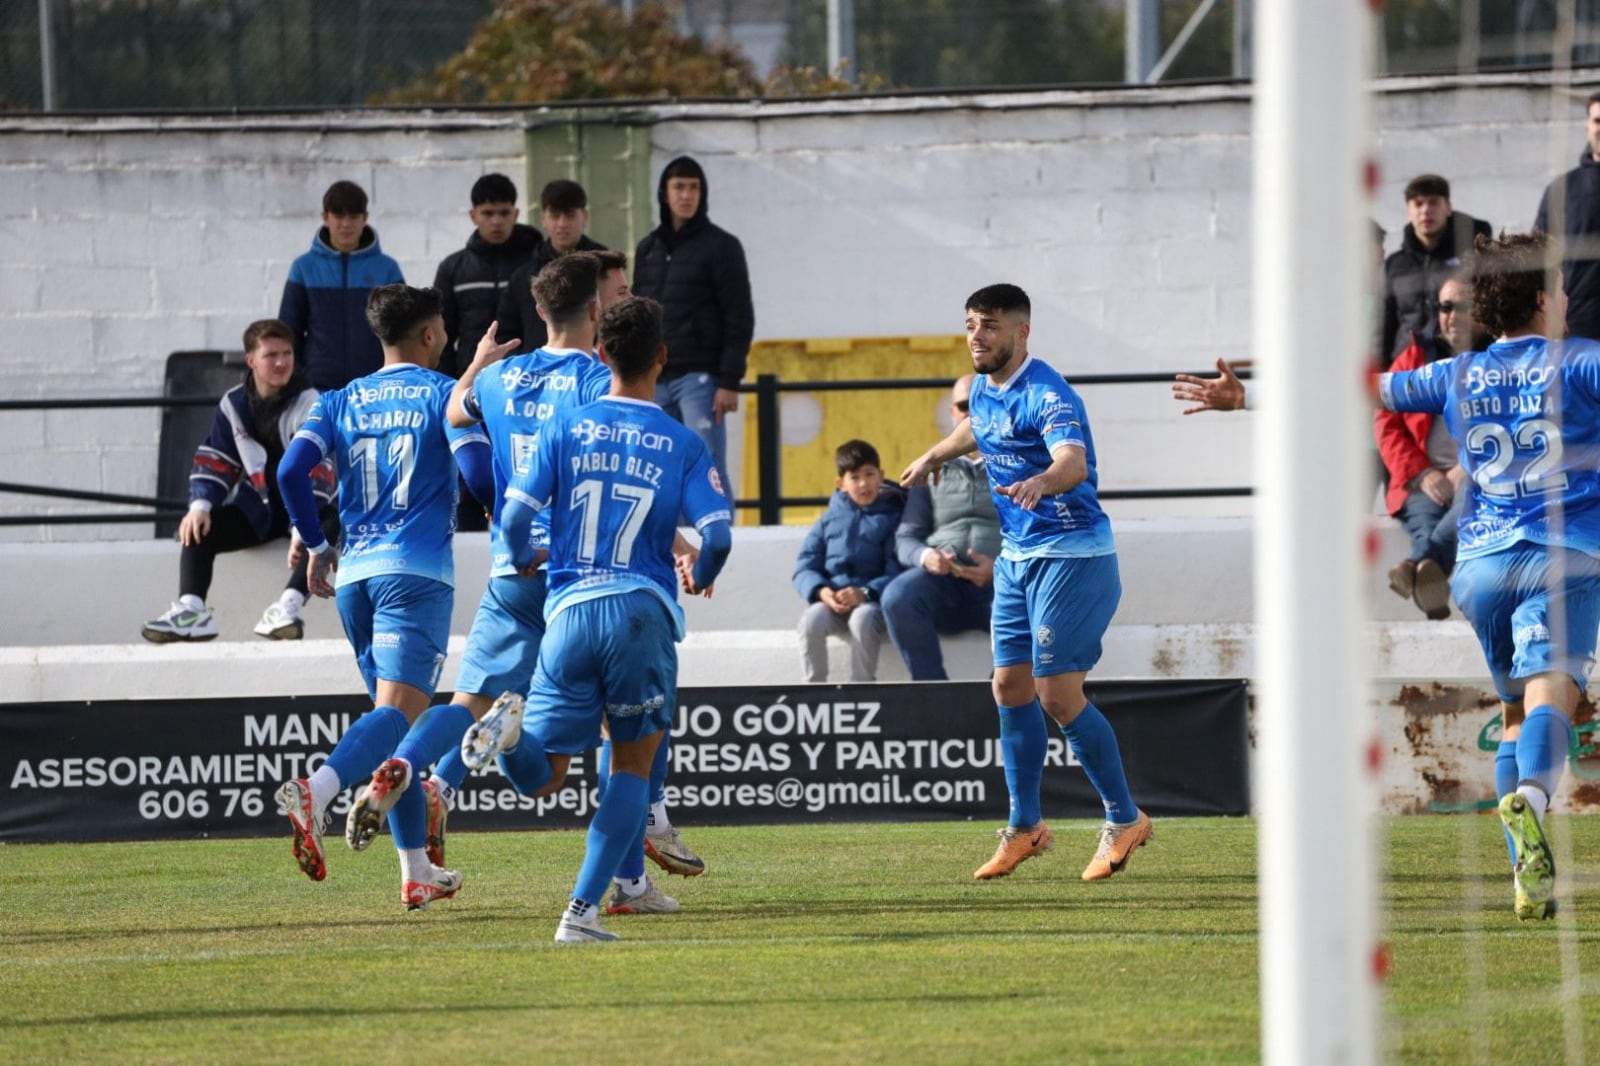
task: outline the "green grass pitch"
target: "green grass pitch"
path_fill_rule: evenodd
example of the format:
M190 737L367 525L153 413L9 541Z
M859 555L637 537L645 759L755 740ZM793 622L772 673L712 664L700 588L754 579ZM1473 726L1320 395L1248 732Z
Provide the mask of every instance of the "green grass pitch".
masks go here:
M1247 819L1166 819L1122 875L1092 886L1077 878L1095 843L1089 823L1057 823L1056 849L997 882L974 883L970 873L993 849L992 826L946 823L683 829L711 870L698 880L662 879L685 906L680 915L607 918L620 944L561 946L550 941L584 844L580 832L453 834L448 859L467 876L461 897L408 916L398 902L398 869L386 837L358 856L330 834L330 878L314 885L297 872L283 839L0 847L0 1062L216 1062L618 1062L1251 1062L1260 1059L1255 823ZM1553 818L1566 907L1561 921L1518 925L1498 822L1486 816L1388 819L1380 911L1393 962L1383 994L1381 1046L1387 1062L1458 1064L1600 1062L1600 818Z

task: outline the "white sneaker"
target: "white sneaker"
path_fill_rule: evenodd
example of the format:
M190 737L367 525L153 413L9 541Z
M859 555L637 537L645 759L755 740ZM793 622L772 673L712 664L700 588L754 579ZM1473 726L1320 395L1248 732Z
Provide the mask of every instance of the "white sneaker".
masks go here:
M304 627L299 608L280 601L275 601L267 607L254 627L255 634L264 638L275 640L298 640L303 638Z
M464 735L461 746L462 757L466 766L473 771L481 770L503 752L517 746L523 722L524 698L515 692L506 692L496 699L482 719L473 724Z
M563 915L554 937L555 943L588 943L621 940L620 936L606 930L601 924L599 907L594 909L587 918L581 919L573 916L569 908Z
M627 895L620 884L614 884L611 897L604 909L608 915L631 914L655 914L674 913L680 910L680 904L675 898L665 895L652 880L647 877L645 890L635 895Z
M218 629L210 608L203 606L197 610L176 601L167 612L143 625L141 633L145 640L155 643L165 643L183 641L206 641L218 637Z

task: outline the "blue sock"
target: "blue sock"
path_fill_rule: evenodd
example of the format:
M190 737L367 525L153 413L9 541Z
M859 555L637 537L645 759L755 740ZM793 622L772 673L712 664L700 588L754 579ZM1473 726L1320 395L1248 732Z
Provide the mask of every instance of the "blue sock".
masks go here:
M417 769L414 763L411 785L402 793L387 817L396 850L420 849L426 847L426 802Z
M1501 740L1497 748L1494 766L1496 799L1500 799L1517 789L1518 776L1516 759L1517 741ZM1514 868L1515 862L1515 847L1508 829L1502 824L1501 828L1506 841L1511 862Z
M573 893L574 898L598 905L636 837L641 832L648 803L648 783L645 778L626 772L617 772L612 775L605 799L593 817L587 836L586 853Z
M596 754L596 786L597 804L604 801L606 787L610 777L612 746L609 737L603 737L601 745Z
M1031 828L1041 821L1040 787L1047 750L1048 734L1042 709L1036 699L1019 706L998 706L1000 726L1000 745L1004 760L1004 770L1010 801L1008 825L1014 828Z
M527 796L535 795L553 776L542 742L525 728L516 746L500 755L497 761L501 771L519 794Z
M433 765L453 750L459 751L462 738L475 720L470 710L466 707L453 703L432 706L414 723L394 754L410 762L414 770L419 772Z
M651 804L665 802L665 784L669 773L670 733L664 731L651 768L649 800Z
M361 784L373 774L381 763L394 752L405 736L408 726L405 716L399 709L391 706L380 706L356 719L328 757L327 764L338 774L341 784L347 787Z
M1570 726L1564 714L1551 705L1541 705L1528 712L1517 744L1516 757L1518 784L1527 781L1535 782L1548 796L1552 798L1561 779L1569 748Z
M1090 782L1102 798L1108 822L1126 824L1137 820L1138 814L1128 787L1119 748L1114 731L1103 714L1090 702L1069 725L1060 728Z
M615 876L620 879L633 879L645 876L645 859L644 850L645 832L648 819L648 806L646 806L643 817L641 817L638 830L629 848L618 867Z
M434 769L433 776L454 790L460 790L468 771L460 752L459 743L452 751L448 752L439 760Z

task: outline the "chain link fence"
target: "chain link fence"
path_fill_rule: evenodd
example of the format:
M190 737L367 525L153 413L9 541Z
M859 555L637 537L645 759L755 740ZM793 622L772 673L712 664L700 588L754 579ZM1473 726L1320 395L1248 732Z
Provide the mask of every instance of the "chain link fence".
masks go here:
M420 77L463 48L495 0L0 0L0 109L80 111L357 107ZM1125 20L1134 9L1159 21L1159 48L1183 41L1163 75L1168 80L1226 80L1251 67L1234 54L1248 48L1249 0L834 0L853 30L844 50L866 87L907 89L1108 83L1124 77ZM1388 0L1384 8L1379 73L1471 72L1490 69L1600 64L1600 0ZM828 0L676 0L677 22L684 32L740 46L764 76L780 65L828 69ZM611 7L630 13L646 0L606 0Z

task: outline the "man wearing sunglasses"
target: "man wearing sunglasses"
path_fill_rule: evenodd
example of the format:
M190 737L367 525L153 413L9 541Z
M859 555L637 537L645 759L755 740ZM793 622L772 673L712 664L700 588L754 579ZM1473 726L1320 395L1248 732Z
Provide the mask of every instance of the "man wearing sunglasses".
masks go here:
M1458 448L1443 420L1424 413L1401 413L1379 409L1374 416L1374 431L1387 475L1386 508L1402 524L1411 539L1411 552L1388 572L1390 588L1399 596L1412 600L1431 621L1449 618L1449 578L1456 561L1457 522L1466 492L1466 473L1459 464ZM1433 328L1410 334L1410 344L1397 356L1390 369L1397 371L1415 370L1427 364L1463 352L1484 350L1493 340L1481 331L1472 313L1472 285L1462 273L1447 277L1437 291L1438 316Z
M939 636L974 629L988 630L992 603L994 560L1001 546L999 523L981 456L975 453L947 462L937 483L910 488L895 538L895 552L905 570L887 586L880 601L891 640L900 653L913 680L947 680ZM953 384L950 421L956 426L967 419L973 374L964 375Z

